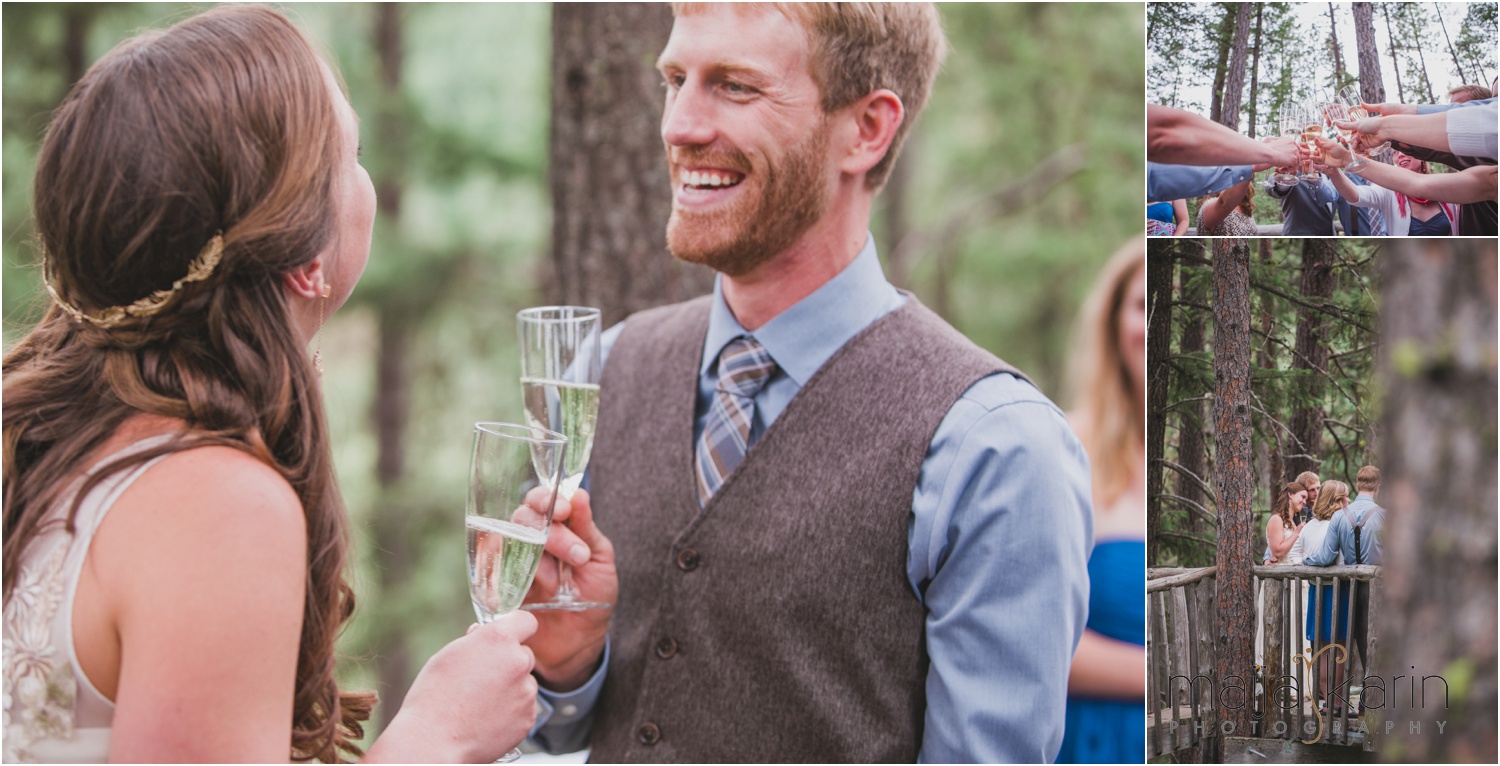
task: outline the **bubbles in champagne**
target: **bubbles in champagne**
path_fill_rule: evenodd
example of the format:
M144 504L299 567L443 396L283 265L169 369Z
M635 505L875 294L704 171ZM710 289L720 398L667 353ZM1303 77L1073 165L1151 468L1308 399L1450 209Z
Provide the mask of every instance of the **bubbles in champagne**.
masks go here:
M518 607L528 591L540 560L547 537L547 530L529 527L511 522L474 515L466 515L466 522L471 599L479 622L486 623Z
M526 414L529 424L562 433L568 440L564 456L559 487L560 496L568 497L578 488L590 457L598 409L600 390L598 385L525 377L521 379Z

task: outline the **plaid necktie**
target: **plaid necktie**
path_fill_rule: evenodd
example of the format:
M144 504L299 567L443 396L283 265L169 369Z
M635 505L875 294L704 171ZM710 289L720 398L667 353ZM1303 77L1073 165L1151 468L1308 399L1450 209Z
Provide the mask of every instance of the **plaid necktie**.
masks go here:
M764 387L777 366L759 341L744 335L727 344L720 353L718 364L719 374L715 396L710 405L710 412L697 448L696 463L700 505L705 505L743 458L749 447L749 440L755 405L753 399Z

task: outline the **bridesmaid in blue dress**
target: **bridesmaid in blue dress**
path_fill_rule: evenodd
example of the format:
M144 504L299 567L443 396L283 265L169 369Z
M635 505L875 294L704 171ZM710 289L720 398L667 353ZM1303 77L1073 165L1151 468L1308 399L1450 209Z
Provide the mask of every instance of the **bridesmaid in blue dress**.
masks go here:
M1145 311L1144 237L1138 237L1110 258L1081 313L1069 380L1077 386L1071 398L1076 409L1069 417L1089 455L1092 469L1095 543L1088 567L1091 581L1088 621L1072 664L1063 741L1057 763L1142 762L1145 755L1145 669L1144 590L1145 586L1144 421Z

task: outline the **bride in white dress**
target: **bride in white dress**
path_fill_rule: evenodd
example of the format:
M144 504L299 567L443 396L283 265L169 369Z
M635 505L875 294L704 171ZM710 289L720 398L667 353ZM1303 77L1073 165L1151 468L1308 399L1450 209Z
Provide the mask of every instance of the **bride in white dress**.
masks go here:
M346 580L348 520L335 484L315 360L307 358L308 340L351 293L368 258L375 201L370 178L358 164L358 123L332 71L284 16L264 6L224 6L121 44L90 69L54 114L37 162L34 215L53 306L4 361L4 760L160 762L330 760L354 756L374 695L340 691L333 677L335 638L355 605ZM518 612L454 640L428 662L392 723L364 757L384 761L491 761L521 740L534 719L533 616Z

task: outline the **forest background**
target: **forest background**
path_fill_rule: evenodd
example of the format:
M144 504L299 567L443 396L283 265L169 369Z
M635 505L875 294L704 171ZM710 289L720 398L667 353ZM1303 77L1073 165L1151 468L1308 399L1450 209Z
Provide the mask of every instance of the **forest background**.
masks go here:
M1254 664L1257 627L1265 619L1266 678L1275 678L1278 610L1257 602L1256 585L1273 491L1305 470L1352 485L1359 466L1372 463L1382 471L1377 500L1384 509L1379 580L1371 587L1369 668L1385 679L1418 667L1439 669L1450 693L1441 706L1370 705L1388 728L1371 742L1386 762L1494 762L1496 738L1496 421L1496 250L1493 238L1304 239L1156 238L1148 244L1147 518L1149 575L1160 589L1176 576L1209 578L1209 609L1194 624L1183 608L1175 610L1176 635L1209 647L1217 679L1236 677ZM1170 639L1164 623L1154 621L1147 655L1164 690ZM1194 738L1196 751L1183 757L1215 763L1228 756L1224 737ZM1250 705L1219 706L1222 720L1249 732ZM1153 595L1151 611L1164 621L1164 601ZM1438 720L1450 725L1440 737L1429 736ZM1148 710L1159 711L1168 698L1157 694Z
M1357 83L1368 102L1445 103L1448 89L1463 84L1490 85L1497 72L1497 5L1493 2L1459 3L1243 3L1239 2L1187 3L1148 3L1147 102L1187 109L1253 137L1275 136L1284 106L1305 105ZM1281 224L1280 202L1260 193L1261 182L1273 171L1258 174L1255 218L1258 224ZM1198 200L1189 200L1189 218L1196 225ZM1432 172L1443 172L1446 166L1432 164Z
M350 303L325 326L321 340L336 462L356 533L358 610L342 641L345 686L380 689L379 721L389 720L420 663L474 620L464 584L461 510L472 421L521 418L514 316L524 306L560 302L599 305L610 324L645 306L680 300L710 289L710 274L672 262L662 233L670 202L658 128L663 91L652 65L671 27L666 6L644 4L297 4L286 9L337 62L362 121L363 160L378 188L379 210L370 264ZM977 342L1018 365L1059 402L1073 317L1104 259L1141 228L1143 165L1144 18L1134 4L956 4L940 6L952 51L871 225L889 275ZM35 152L50 112L90 63L130 34L184 17L202 5L150 4L6 4L3 28L3 304L5 345L13 344L45 308L29 221Z
M1153 459L1148 471L1149 566L1201 567L1214 565L1217 544L1215 491L1213 321L1214 278L1205 241L1249 247L1251 471L1254 481L1250 543L1257 556L1264 548L1272 498L1279 487L1305 470L1354 486L1354 476L1363 464L1380 464L1380 393L1375 374L1378 328L1375 261L1380 239L1299 239L1209 240L1180 238L1153 241L1148 268L1148 291L1152 313L1148 339L1148 450Z

